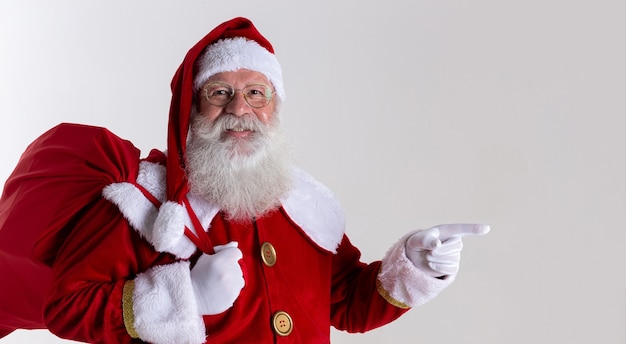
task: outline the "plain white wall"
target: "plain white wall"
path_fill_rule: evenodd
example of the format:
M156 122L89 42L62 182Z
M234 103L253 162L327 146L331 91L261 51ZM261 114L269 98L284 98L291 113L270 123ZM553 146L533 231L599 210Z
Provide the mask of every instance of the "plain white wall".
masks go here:
M396 322L366 334L349 335L333 331L333 343L626 343L626 277L623 273L625 232L623 218L626 195L625 123L626 59L622 1L499 1L495 0L453 1L227 1L87 1L3 0L0 4L0 180L5 180L28 143L58 122L76 122L104 126L135 143L146 154L151 147L164 148L171 77L189 48L214 26L234 16L248 16L274 45L284 70L287 98L282 117L297 151L299 163L334 190L347 212L349 234L367 261L381 258L389 246L411 229L452 222L484 222L493 226L490 235L466 239L461 271L455 283L430 304L412 310ZM47 331L19 331L0 341L4 343L52 343L56 340Z

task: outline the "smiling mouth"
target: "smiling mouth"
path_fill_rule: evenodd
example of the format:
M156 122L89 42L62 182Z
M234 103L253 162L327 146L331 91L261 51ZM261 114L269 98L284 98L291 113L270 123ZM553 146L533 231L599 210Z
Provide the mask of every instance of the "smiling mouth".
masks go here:
M238 139L251 139L255 133L255 130L251 128L247 128L246 126L237 125L231 128L226 128L225 132L223 133L228 137Z
M239 126L232 128L228 128L227 131L230 132L240 132L249 131L253 131L253 130Z

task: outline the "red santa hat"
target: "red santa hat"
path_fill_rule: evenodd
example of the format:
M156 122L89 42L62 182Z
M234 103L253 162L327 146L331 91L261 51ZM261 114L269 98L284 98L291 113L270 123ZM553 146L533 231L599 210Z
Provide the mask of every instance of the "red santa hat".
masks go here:
M270 42L264 37L260 33L249 19L238 17L225 22L217 26L189 50L173 78L171 83L172 93L168 128L167 179L167 196L169 200L180 203L188 191L187 181L185 169L186 161L186 146L193 95L210 76L221 72L247 69L260 72L266 76L273 85L276 91L276 95L280 101L284 100L285 95L283 86L281 69Z

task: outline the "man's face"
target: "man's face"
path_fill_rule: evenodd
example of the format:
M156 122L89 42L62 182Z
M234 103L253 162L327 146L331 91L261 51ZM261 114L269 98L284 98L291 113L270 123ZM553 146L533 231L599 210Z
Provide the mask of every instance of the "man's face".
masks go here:
M249 105L241 91L248 86L256 84L267 85L272 89L272 84L264 75L258 72L244 69L231 72L224 72L216 74L210 77L204 85L215 83L224 83L232 86L236 91L231 102L223 106L217 106L210 103L206 98L202 89L198 93L198 105L199 115L205 116L206 119L212 122L220 116L225 114L229 114L240 117L247 115L255 115L262 124L269 124L274 113L276 100L274 96L267 105L259 108L254 108ZM245 131L241 132L230 131L228 134L239 138L245 137L251 133Z
M278 124L275 112L276 106L276 99L272 95L271 84L263 74L253 71L242 69L234 72L225 72L214 75L207 80L199 91L197 111L192 112L191 135L204 137L206 145L220 145L224 157L235 158L251 158L255 155L262 152L270 142L271 133L278 129ZM272 98L261 96L259 100L259 94L268 95ZM207 99L207 95L212 96L212 100ZM232 99L229 97L235 89ZM242 93L246 91L246 98Z
M203 87L218 83L230 85L221 88L211 89L215 98L209 103L202 88L197 96L198 106L192 110L189 137L186 151L188 180L193 193L211 202L227 212L232 219L245 219L262 214L277 206L279 198L289 190L291 183L291 162L289 146L282 132L279 120L279 115L275 113L277 106L275 96L265 105L266 100L257 97L264 89L249 86L260 84L272 86L263 74L247 70L239 70L234 72L219 73L209 78ZM236 90L247 88L248 100L257 107L250 106L240 91L235 92L231 102L225 103L231 98L222 96L224 90L229 90L231 85ZM214 103L221 103L226 105L219 106Z

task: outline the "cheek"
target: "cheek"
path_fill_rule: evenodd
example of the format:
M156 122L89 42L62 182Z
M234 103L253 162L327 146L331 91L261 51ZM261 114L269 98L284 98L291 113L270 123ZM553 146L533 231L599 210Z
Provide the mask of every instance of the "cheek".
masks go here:
M256 115L260 122L264 124L266 124L270 123L271 119L271 113L262 112L262 113L257 112Z
M223 110L223 108L219 108L214 106L208 105L210 106L205 106L200 109L200 115L206 118L207 120L212 121L214 120L222 114Z
M257 118L264 124L268 124L272 121L272 117L274 114L274 106L272 105L273 106L268 106L264 108L258 109L254 111Z

